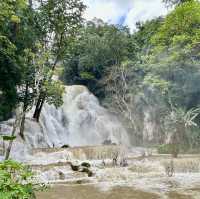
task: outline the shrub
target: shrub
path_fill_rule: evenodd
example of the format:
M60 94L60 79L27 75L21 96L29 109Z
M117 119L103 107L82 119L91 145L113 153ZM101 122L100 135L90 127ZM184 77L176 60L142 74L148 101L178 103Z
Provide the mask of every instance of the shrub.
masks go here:
M33 182L33 174L30 170L28 166L25 166L22 164L12 160L7 160L1 163L0 164L0 198L7 199L34 199L36 198L34 192L35 191L42 188L42 186L40 185L34 185Z
M174 156L172 157L177 157L179 152L179 145L177 144L164 144L159 146L158 146L157 150L159 154L171 154Z

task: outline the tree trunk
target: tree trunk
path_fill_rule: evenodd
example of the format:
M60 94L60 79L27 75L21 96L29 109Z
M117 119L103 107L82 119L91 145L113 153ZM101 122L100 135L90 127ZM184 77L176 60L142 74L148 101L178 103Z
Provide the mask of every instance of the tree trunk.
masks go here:
M12 146L14 140L10 140L9 143L9 145L7 149L6 148L5 160L8 160L9 158ZM18 119L17 115L15 121L13 125L13 129L11 135L12 136L14 136L17 128L18 123L20 119L20 115Z
M19 134L23 140L25 140L24 133L25 119L26 115L24 111L23 113L23 116L22 117L20 126L20 130Z
M5 160L8 160L10 155L11 150L13 141L10 141L9 144L8 148L6 149Z
M26 113L28 106L28 97L29 91L28 93L29 86L27 81L26 86L25 95L23 104L23 108L22 117L20 125L20 130L19 134L23 140L25 139L24 134L24 127L25 123Z
M36 106L35 111L33 117L38 123L39 121L40 115L45 101L46 99L46 93L40 92L38 100ZM59 54L61 53L59 53L61 49L61 45L63 40L63 36L64 32L62 33L61 33L60 37L58 50L57 55L53 64L51 68L51 72L55 72L54 71L59 60ZM47 81L51 82L52 80L52 74ZM41 2L42 4L42 1Z
M40 93L36 106L33 117L38 123L39 121L40 115L45 101L46 99L46 93ZM52 70L52 73L55 69L56 65L58 61L58 56L57 56L53 65L52 66L51 72ZM48 81L52 81L51 78L53 76L51 76Z
M4 156L6 152L5 147L5 141L3 141L3 154Z
M32 0L29 0L29 7L32 8L33 4Z
M35 111L33 117L38 123L39 121L39 120L42 109L44 103L46 98L44 95L43 97L39 97L39 98L36 105Z

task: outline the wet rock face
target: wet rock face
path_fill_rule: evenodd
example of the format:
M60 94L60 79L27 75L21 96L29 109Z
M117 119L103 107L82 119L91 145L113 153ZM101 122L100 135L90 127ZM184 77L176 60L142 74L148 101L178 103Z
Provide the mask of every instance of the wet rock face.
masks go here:
M132 145L158 144L165 143L167 138L167 136L165 133L163 121L164 121L164 110L166 110L166 102L162 100L162 99L157 92L157 91L151 88L146 88L145 92L144 90L144 95L140 96L134 96L134 99L130 107L133 115L135 128L132 127L127 120L127 119L122 116L121 118L128 127L127 131L128 131Z

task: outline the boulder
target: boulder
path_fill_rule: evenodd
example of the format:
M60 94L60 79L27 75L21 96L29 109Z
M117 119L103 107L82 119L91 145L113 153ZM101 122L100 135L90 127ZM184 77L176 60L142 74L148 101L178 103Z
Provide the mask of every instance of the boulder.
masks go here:
M86 162L82 162L81 165L82 166L88 168L92 167L91 166L90 163Z

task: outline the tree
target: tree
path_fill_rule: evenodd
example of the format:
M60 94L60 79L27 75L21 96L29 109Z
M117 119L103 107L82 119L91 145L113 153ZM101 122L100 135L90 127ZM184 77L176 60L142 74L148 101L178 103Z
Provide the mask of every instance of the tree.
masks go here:
M170 143L171 145L171 150L173 157L177 157L180 150L180 146L183 145L181 146L185 145L185 148L188 144L187 134L186 131L187 131L193 126L197 126L197 123L195 123L195 119L196 119L200 112L200 110L199 108L193 109L191 109L187 111L181 108L178 108L172 107L172 109L167 116L165 121L167 130L171 135Z
M13 124L13 128L11 133L12 134L8 136L4 136L3 138L4 142L5 140L8 141L8 146L5 152L5 160L8 160L10 156L10 154L12 147L14 141L16 137L16 131L18 126L20 126L22 115L21 117L21 113L17 113L16 116L15 120Z
M16 87L20 82L20 69L17 63L15 52L16 50L15 46L4 36L0 36L0 100L0 120L8 118L14 106L16 105L17 101L17 92Z
M168 61L175 62L180 62L185 63L183 62L189 61L193 62L199 60L199 52L198 54L200 37L199 33L200 17L199 13L200 7L200 2L193 0L191 2L187 2L175 8L166 18L163 24L159 29L157 33L153 36L151 40L154 47L154 54L156 54L159 61L160 57L168 58Z
M174 9L166 18L163 24L159 29L157 33L152 37L151 41L153 46L152 50L149 55L148 60L149 65L152 76L156 76L168 82L170 87L170 95L174 104L185 107L189 109L195 106L198 106L199 100L197 93L199 93L200 89L197 82L200 77L199 64L199 60L200 60L198 51L200 38L198 32L199 32L200 18L199 12L200 8L200 3L197 1L193 1L182 4Z
M186 2L190 2L194 0L163 0L164 3L168 6L179 5Z
M51 79L55 65L60 61L60 55L56 48L60 45L56 44L58 40L57 36L63 34L59 25L62 26L64 33L68 28L67 37L63 37L63 42L60 40L60 44L68 41L65 39L71 37L77 27L75 24L79 22L73 19L72 20L71 25L75 27L70 27L69 18L73 18L77 14L78 19L80 14L79 11L75 11L75 14L71 16L70 10L76 9L75 1L71 1L68 6L70 7L69 12L62 15L66 17L64 25L61 15L58 16L55 11L54 16L50 16L51 14L45 6L48 6L44 4L37 9L32 9L32 1L27 2L27 0L8 1L6 0L0 6L1 13L0 16L0 58L0 96L1 100L0 105L0 119L7 119L12 111L17 107L21 108L22 112L17 120L20 130L20 135L24 140L24 135L23 133L26 114L32 107L38 94L40 91L47 94L46 99L49 103L57 105L56 107L62 103L62 95L63 87L60 82L52 82ZM56 26L57 33L52 40L48 35L56 33L48 23L49 19ZM62 1L57 8L64 12L61 7ZM49 5L52 7L54 2L49 1ZM13 133L14 135L17 127L13 127ZM41 14L46 14L49 18L47 19ZM60 25L55 21L52 20L60 20ZM55 63L51 63L55 57L56 57ZM50 52L49 46L53 46ZM46 20L44 25L42 19ZM77 1L82 6L81 2Z
M27 49L25 50L24 51L24 55L22 59L21 57L22 71L21 69L22 78L20 86L18 88L18 97L21 104L21 116L19 124L20 127L19 134L22 138L23 140L24 138L24 127L25 123L26 113L28 111L32 108L36 94L36 89L37 85L35 81L36 79L36 71L37 71L35 55L32 51L31 53L31 49Z
M143 22L137 22L136 25L137 31L132 35L131 35L133 42L131 43L135 44L136 48L136 50L135 48L137 54L136 58L140 61L142 61L141 56L143 57L146 55L148 55L152 47L151 39L158 31L160 27L161 27L164 20L162 17L158 17L158 18L149 21Z
M47 54L49 54L45 63L47 71L45 75L40 79L40 83L38 89L38 93L35 111L33 116L38 122L42 108L47 96L47 91L44 86L48 83L51 84L53 72L57 66L57 64L62 62L65 53L67 43L72 39L73 39L81 23L82 19L82 14L84 10L85 6L83 4L80 0L49 0L42 3L39 8L40 12L40 26L44 35L41 41L42 51Z
M121 62L134 54L132 43L130 36L129 30L125 27L119 27L112 25L107 24L99 20L96 19L87 23L86 27L83 27L80 31L79 36L75 43L75 45L71 52L69 56L65 58L64 69L65 70L63 79L66 83L73 84L82 84L87 86L91 92L92 92L100 98L104 98L104 85L102 85L102 80L106 74L108 68L112 67L113 65L117 65L121 63Z
M137 92L137 88L130 87L130 78L133 78L132 70L130 68L130 64L132 63L124 63L119 66L113 66L110 70L104 81L105 81L106 89L107 98L109 98L109 95L112 102L112 107L117 113L121 113L129 122L132 129L135 130L136 126L134 116L134 109L133 104L134 96ZM136 79L133 80L136 82ZM136 85L137 84L133 85L136 86Z
M20 23L20 17L18 16L25 8L25 0L10 1L6 0L0 3L0 9L0 99L1 97L0 104L0 120L5 119L9 117L12 110L17 102L17 96L16 87L20 82L20 67L18 61L17 50L16 46L14 42L14 36L19 23Z
M30 76L30 71L34 69L30 63L32 61L27 62L26 57L27 51L30 51L32 54L36 52L36 41L41 37L41 33L38 29L37 24L37 12L28 5L26 0L9 1L5 0L0 6L1 13L0 16L0 41L0 50L1 62L0 66L1 88L1 98L0 111L0 116L3 115L2 119L6 119L11 116L12 110L21 102L24 104L22 97L22 89L18 88L25 88L28 97L30 88L24 83L28 83L28 79L27 76ZM34 78L33 73L31 82ZM20 93L16 91L20 89Z
M106 98L104 100L104 105L106 105L110 111L114 112L122 118L123 118L124 124L126 124L126 128L131 132L134 137L135 143L139 144L142 140L140 132L140 128L138 122L138 112L137 97L139 97L141 92L143 88L142 82L145 75L145 69L140 65L132 61L121 62L121 65L115 66L115 65L108 69L107 73L103 80L104 81Z

